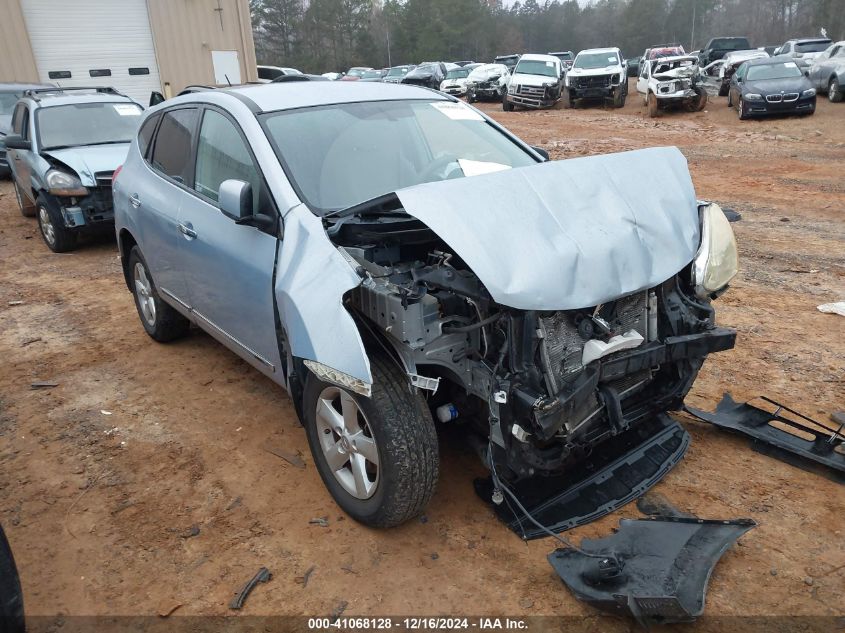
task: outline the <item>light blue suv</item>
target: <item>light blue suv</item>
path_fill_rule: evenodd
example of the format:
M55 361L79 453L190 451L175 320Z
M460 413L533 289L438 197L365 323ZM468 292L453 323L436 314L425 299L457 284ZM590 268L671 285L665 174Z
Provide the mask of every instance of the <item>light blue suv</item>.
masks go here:
M710 300L723 291L736 271L736 246L731 228L718 206L697 202L683 155L673 147L553 162L474 108L444 94L423 88L382 83L301 81L200 92L175 98L148 111L114 182L115 221L126 283L146 332L162 343L186 335L192 322L287 390L307 433L316 468L337 503L354 518L372 526L393 526L421 512L435 490L440 460L434 419L463 429L490 470L498 498L516 482L540 475L567 474L623 433L639 434L614 445L634 446L655 459L650 473L665 473L686 447L662 412L679 408L707 354L733 347L735 332L715 326Z
M124 162L130 142L136 132L143 110L136 102L110 88L37 88L25 90L12 113L10 133L5 137L7 160L14 179L17 201L22 214L28 217L37 216L40 232L47 246L54 252L65 252L74 249L82 232L113 229L113 210L111 188L112 176L116 168Z

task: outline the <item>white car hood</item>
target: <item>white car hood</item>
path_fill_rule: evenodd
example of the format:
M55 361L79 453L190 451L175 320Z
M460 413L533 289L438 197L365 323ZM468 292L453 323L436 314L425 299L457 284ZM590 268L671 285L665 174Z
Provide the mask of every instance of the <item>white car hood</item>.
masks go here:
M539 86L543 86L544 84L557 83L556 77L520 73L516 73L511 76L510 84L516 85Z
M582 76L588 76L605 75L615 73L622 73L622 67L618 65L610 65L602 68L589 69L573 68L569 69L568 74L575 77Z
M451 247L479 278L497 303L519 309L564 310L588 307L657 285L673 276L693 259L700 242L697 203L686 160L677 148L667 147L551 162L489 174L413 186L396 192L406 212L424 222Z

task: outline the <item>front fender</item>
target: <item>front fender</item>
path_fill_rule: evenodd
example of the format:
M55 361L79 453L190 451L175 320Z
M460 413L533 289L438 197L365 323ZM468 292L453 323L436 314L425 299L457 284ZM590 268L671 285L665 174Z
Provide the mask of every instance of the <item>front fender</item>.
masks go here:
M316 361L372 385L369 360L356 324L343 305L343 295L361 283L361 279L328 238L320 219L310 212L305 205L299 204L285 214L285 235L280 242L275 286L274 290L281 318L291 349L291 356Z

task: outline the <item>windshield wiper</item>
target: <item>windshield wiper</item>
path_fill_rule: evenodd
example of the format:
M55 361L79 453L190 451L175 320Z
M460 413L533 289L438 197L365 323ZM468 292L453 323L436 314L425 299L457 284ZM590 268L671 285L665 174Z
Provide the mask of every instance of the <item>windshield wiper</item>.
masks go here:
M389 214L394 213L401 209L401 203L395 193L390 193L381 195L364 202L342 209L331 212L323 216L324 219L335 217L345 217L357 214L369 213L378 214Z
M130 140L111 140L109 141L103 141L83 144L83 146L95 146L99 145L118 144L130 143Z

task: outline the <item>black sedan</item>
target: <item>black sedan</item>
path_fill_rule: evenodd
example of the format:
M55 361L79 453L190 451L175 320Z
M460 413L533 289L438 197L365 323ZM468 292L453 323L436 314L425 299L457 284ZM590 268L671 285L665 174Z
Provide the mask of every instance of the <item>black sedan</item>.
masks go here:
M731 79L728 97L728 107L736 107L740 119L773 114L813 114L816 106L816 91L795 63L788 58L776 57L751 60L743 63Z

